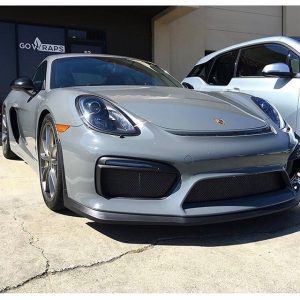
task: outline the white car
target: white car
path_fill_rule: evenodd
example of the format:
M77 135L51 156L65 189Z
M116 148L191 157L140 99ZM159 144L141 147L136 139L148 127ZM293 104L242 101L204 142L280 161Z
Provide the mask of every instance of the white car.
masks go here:
M249 94L266 99L277 108L285 120L294 130L300 136L299 100L300 84L300 38L292 37L277 36L258 39L231 46L215 52L200 59L192 70L182 82L183 86L203 92L220 91L235 91Z

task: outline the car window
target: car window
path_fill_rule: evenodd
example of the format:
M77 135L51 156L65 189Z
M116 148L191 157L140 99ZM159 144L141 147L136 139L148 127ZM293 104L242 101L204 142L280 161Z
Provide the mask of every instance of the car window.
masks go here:
M300 72L300 60L299 56L294 53L295 52L290 51L288 57L288 62L291 69L294 74L296 74Z
M208 76L212 65L213 59L211 59L211 60L203 64L196 65L187 76L188 77L199 77L205 81L207 81Z
M211 71L208 79L208 83L212 85L228 85L234 75L235 65L238 53L238 50L234 50L220 56L216 58Z
M289 50L285 47L281 45L275 44L263 44L265 45L260 45L248 48L242 49L241 52L238 64L237 75L240 76L263 76L262 71L265 66L269 64L278 63L286 63L287 59L288 52Z
M39 66L34 75L32 80L37 90L40 90L44 88L45 80L46 80L47 62L45 61Z
M113 57L73 57L58 59L53 61L51 71L51 88L56 88L76 86L130 85L159 86L182 87L182 85L174 78L165 71L154 64L134 59Z

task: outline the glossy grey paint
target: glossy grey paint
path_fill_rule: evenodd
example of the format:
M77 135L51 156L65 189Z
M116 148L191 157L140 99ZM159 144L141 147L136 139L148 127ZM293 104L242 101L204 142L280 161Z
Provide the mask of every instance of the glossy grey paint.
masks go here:
M221 98L216 95L201 94L183 88L153 87L127 87L117 86L112 88L91 87L82 89L82 93L86 92L101 96L107 97L115 102L121 107L141 118L156 125L166 129L182 131L187 133L191 131L206 132L212 131L216 132L234 130L242 130L254 128L260 128L266 126L265 115L264 116L254 103L252 111L243 107L230 98ZM217 117L225 120L224 126L219 125L214 121Z
M249 95L229 92L208 94L191 91L183 88L127 86L93 87L83 87L65 88L50 90L48 81L45 88L28 102L29 96L23 92L12 91L4 102L8 112L13 106L20 115L22 137L18 145L12 138L11 149L38 170L36 147L37 129L40 116L45 110L49 111L57 123L72 125L70 129L59 136L63 154L67 193L69 198L86 207L107 212L129 213L153 215L190 216L216 215L222 213L247 211L272 206L272 199L262 195L255 198L262 201L246 202L235 201L231 206L198 208L183 210L182 204L188 192L196 182L205 178L284 170L289 156L297 144L292 130L286 132L278 128L252 101ZM97 194L95 190L94 175L97 160L103 156L130 157L163 162L173 166L181 173L181 180L172 194L164 199L153 200L117 198L108 200ZM94 131L84 125L75 107L75 98L83 94L91 94L108 99L120 107L140 129L141 135L122 138ZM206 137L204 132L216 132L237 131L239 135ZM276 203L288 201L295 196L291 190L277 198ZM250 134L249 129L262 127L270 127L270 132L262 134ZM224 119L224 125L217 125L215 118ZM196 132L196 136L189 136L189 132ZM53 58L48 59L49 67ZM50 76L49 69L46 77ZM13 136L10 127L10 136ZM176 134L179 130L181 135Z

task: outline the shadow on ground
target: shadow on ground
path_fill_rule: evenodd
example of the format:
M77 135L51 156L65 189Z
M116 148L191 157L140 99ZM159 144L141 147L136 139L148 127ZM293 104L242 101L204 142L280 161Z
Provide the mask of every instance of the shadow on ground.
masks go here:
M59 211L59 214L66 216L78 218L84 218L84 217L79 215L72 211L68 209L64 209L61 211Z
M208 225L183 227L177 226L157 226L112 225L99 223L88 221L87 225L100 233L120 242L134 244L148 244L157 243L161 245L198 246L214 247L249 243L271 239L290 234L300 231L300 207L299 206L290 210L272 215L240 221Z

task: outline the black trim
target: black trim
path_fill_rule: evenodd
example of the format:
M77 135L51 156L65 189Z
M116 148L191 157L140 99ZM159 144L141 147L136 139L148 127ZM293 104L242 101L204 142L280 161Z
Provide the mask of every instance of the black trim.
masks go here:
M207 83L205 84L211 85L208 83L209 77L210 79L211 72L217 58L222 55L223 54L219 55L213 57L208 61L205 63L204 64L208 63L209 61L210 63L209 68L209 72L208 70L206 77L205 75L205 79L202 79ZM226 53L227 55L227 52Z
M243 212L210 216L193 217L189 217L149 215L118 213L99 211L94 210L83 205L69 198L66 198L64 203L67 208L80 215L100 223L118 224L143 225L197 225L217 223L233 221L262 216L279 212L292 208L298 204L299 200L294 198L290 199L285 202L269 207L264 207L259 209Z
M134 171L152 171L158 173L164 173L175 174L176 177L173 183L170 187L166 194L159 198L151 198L152 200L155 199L161 200L165 198L170 195L179 183L181 178L180 173L177 169L171 166L164 163L156 162L148 160L144 160L132 158L118 157L102 157L97 160L95 171L95 184L96 192L100 195L108 199L111 198L110 196L105 194L102 188L101 181L101 177L103 170L108 169L119 169ZM141 199L143 198L137 197Z
M300 138L295 132L295 137L298 141L298 143L295 147L293 151L290 155L288 159L286 170L289 175L290 179L300 171Z
M16 109L13 107L11 107L9 111L9 115L10 123L14 138L17 143L19 143L20 135L21 135L20 132L18 116ZM6 113L8 113L7 111Z
M68 197L66 181L65 174L64 161L62 147L61 142L59 136L58 137L57 143L58 147L58 151L60 152L61 160L61 164L62 164L61 168L62 174L63 192L63 199L64 207L68 208L67 207L67 204L69 197Z
M128 168L138 170L149 170L162 171L176 173L180 174L179 173L176 169L164 163L154 162L155 161L137 159L133 158L115 157L101 157L98 161L98 165L101 165L112 166Z
M299 78L299 74L298 76L299 73L293 73L291 62L291 57L290 59L291 54L295 54L293 55L297 56L299 63L300 65L300 56L290 49L289 50L287 57L287 65L289 66L290 70L290 72L294 75L293 78Z
M188 203L197 203L198 207L201 206L206 206L207 203L212 203L219 201L221 202L231 200L235 201L235 199L245 199L253 197L257 197L259 195L264 195L276 193L283 190L293 190L288 175L286 171L282 170L283 171L276 171L272 172L268 171L256 173L249 174L244 174L242 173L229 176L228 175L224 175L216 177L206 178L198 181L194 183L185 198L183 204L184 206ZM241 196L235 197L231 194L228 198L228 193L226 190L226 186L228 183L228 181L234 180L234 181L243 179L248 181L260 177L260 180L267 180L266 175L267 177L272 176L278 176L276 179L277 183L274 187L272 184L272 190L265 192L259 191L255 194L253 194L253 190L255 190L255 187L251 186L251 191L249 196L249 188L248 191L248 195L245 194L247 193L244 189ZM201 187L200 192L207 188L207 184L216 187L220 189L225 186L225 191L221 192L222 197L220 199L216 199L216 191L209 197L206 192L199 200L191 195L198 192L194 190L200 185ZM235 182L235 186L239 189L239 184ZM227 197L224 196L227 192ZM266 185L265 181L263 185ZM202 199L206 197L206 200Z
M239 51L238 52L237 57L235 63L234 70L234 74L232 78L237 78L238 66L238 65L240 58L242 50L241 48L237 50Z
M205 81L208 84L214 86L228 86L230 83L235 74L237 59L238 58L240 53L240 49L233 49L226 52L220 54L215 57L211 58L214 59L214 60L211 66L210 65L210 70L208 75ZM233 75L228 83L229 84L223 85L225 84L217 84L211 83L209 82L211 75L211 73L215 65L217 60L221 57L227 55L232 52L232 55L234 55L234 52L237 52L234 64Z
M185 88L193 90L194 89L193 85L189 84L191 83L183 82L182 84Z
M253 135L260 134L258 135L273 133L271 127L266 125L260 128L249 129L245 130L238 130L219 132L215 131L209 132L210 131L204 132L206 131L193 132L189 131L185 132L183 131L169 130L165 130L168 132L175 135L184 136L214 136L216 137L221 136L219 137L226 136L240 136Z
M40 90L36 91L35 90L34 94L33 94L28 98L27 103L29 103L33 98L39 94Z

